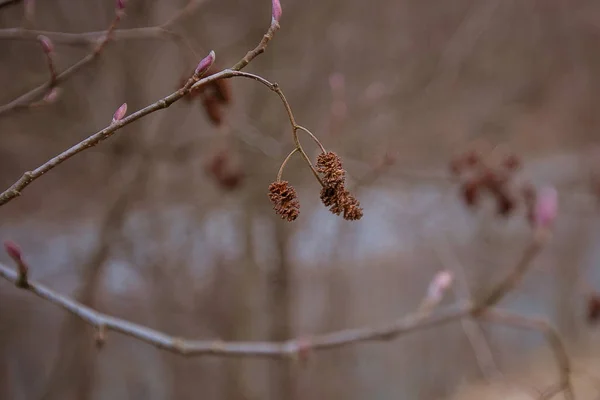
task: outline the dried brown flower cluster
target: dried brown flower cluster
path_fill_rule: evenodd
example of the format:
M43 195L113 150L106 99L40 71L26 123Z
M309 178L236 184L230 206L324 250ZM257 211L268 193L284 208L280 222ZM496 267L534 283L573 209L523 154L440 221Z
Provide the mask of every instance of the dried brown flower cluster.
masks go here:
M190 91L184 98L187 102L193 102L198 96L206 113L206 114L211 122L216 126L221 126L223 122L223 108L231 104L232 100L231 88L229 82L225 79L220 79L201 87ZM204 77L210 76L220 71L220 69L213 64L203 76ZM185 77L182 81L181 86L183 86L187 80Z
M291 186L290 186L288 181L272 182L269 187L269 197L273 205L275 211L282 219L286 219L291 222L297 218L299 214L300 204L297 198L296 190Z
M226 190L233 190L239 187L243 180L244 174L240 168L235 166L231 160L231 156L228 150L222 150L213 155L205 166L206 173L213 177L222 188Z
M600 294L595 292L588 295L587 302L587 310L586 315L588 323L593 324L597 323L600 318Z
M451 161L450 166L451 173L461 179L461 195L466 205L470 207L475 207L479 204L482 194L487 193L495 200L498 216L507 217L517 208L520 200L524 203L529 221L533 223L533 210L536 200L535 190L531 184L525 183L519 190L515 190L512 180L522 164L520 159L512 153L505 154L499 162L492 164L479 152L474 150L470 150Z
M319 154L317 161L317 171L323 175L323 186L320 197L324 205L328 207L331 212L337 215L343 214L343 218L347 220L359 220L363 215L363 211L358 200L345 188L345 174L340 157L336 154L332 152Z

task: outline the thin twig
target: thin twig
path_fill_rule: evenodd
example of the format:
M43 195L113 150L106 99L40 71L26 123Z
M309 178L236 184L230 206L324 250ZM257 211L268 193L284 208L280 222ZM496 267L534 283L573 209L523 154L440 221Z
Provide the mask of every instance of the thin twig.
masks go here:
M159 36L169 36L176 39L181 44L186 44L180 35L167 29L185 15L195 9L196 5L200 5L203 1L192 1L195 7L186 7L178 12L169 20L165 23L157 27L130 29L117 31L116 26L121 17L117 14L107 31L76 34L45 32L39 32L38 35L42 34L57 42L78 42L83 40L87 43L96 45L93 51L78 61L56 76L54 83L56 85L68 79L96 59L109 41L118 38L133 38ZM13 110L22 108L26 108L44 94L51 88L50 83L46 82L0 107L0 116ZM14 38L21 36L24 38L29 37L36 31L20 28L15 28L0 31L0 39L2 36L2 32L8 37Z
M290 159L298 150L298 148L294 148L288 155L284 160L281 165L278 172L276 180L277 182L281 181L281 176L282 178L283 171L287 163Z
M324 187L324 184L306 152L303 148L298 136L297 131L302 130L306 132L317 144L324 153L326 152L324 147L316 137L306 128L297 124L292 109L283 92L277 83L273 83L262 77L254 74L232 70L232 76L238 76L243 77L257 81L268 87L268 88L276 93L280 98L286 110L292 129L293 138L296 149L298 150L320 184Z
M103 37L91 53L86 56L61 73L57 75L53 81L47 82L28 92L22 95L10 102L0 107L0 115L1 115L17 108L27 107L27 105L31 103L50 89L71 76L98 57L101 52L111 38L111 34L120 20L120 16L117 14Z
M503 378L502 374L498 368L494 359L490 346L477 322L470 318L465 318L461 320L462 328L473 349L479 367L485 379L489 382L496 378ZM463 266L452 251L447 240L443 240L433 246L434 251L444 266L444 267L454 271L457 283L453 287L456 297L465 300L472 301L472 295L469 289L468 284Z
M69 45L93 45L97 43L100 38L106 36L108 30L77 33L69 33L49 31L33 30L21 28L7 28L5 29L0 29L0 40L13 40L34 41L40 35L46 36L56 44ZM161 26L155 26L153 27L148 27L125 29L115 29L112 34L113 40L125 40L148 39L153 38L160 39L174 37L175 33Z
M501 324L505 326L512 326L523 329L532 330L540 332L544 335L554 354L559 368L560 381L558 391L554 390L545 393L540 396L540 400L549 399L559 392L564 392L566 400L574 400L573 388L571 381L571 370L570 361L561 339L557 331L545 320L527 317L508 311L493 309L488 309L482 317L484 319Z
M508 276L493 288L491 292L480 302L479 309L476 313L482 312L486 309L494 306L510 291L517 285L518 285L530 267L533 261L546 244L547 236L535 235L531 242L525 250L514 269L510 272Z

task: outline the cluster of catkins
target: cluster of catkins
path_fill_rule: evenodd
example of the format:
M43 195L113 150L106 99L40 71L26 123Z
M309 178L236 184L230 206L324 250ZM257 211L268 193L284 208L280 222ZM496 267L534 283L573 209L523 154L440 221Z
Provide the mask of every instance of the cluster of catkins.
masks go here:
M319 155L317 161L317 170L322 176L322 180L323 186L321 190L320 197L324 205L328 207L331 212L336 215L342 215L345 220L359 220L363 215L363 211L358 200L345 188L345 177L346 173L342 166L341 158L333 152L327 152ZM300 205L294 188L290 186L288 181L279 181L272 183L269 187L269 197L277 214L289 221L293 221L298 217Z
M219 79L192 90L185 95L184 99L189 102L193 101L197 98L199 98L207 116L211 122L213 124L218 127L222 125L224 108L231 104L232 100L231 89L229 83L226 79ZM219 72L219 69L213 64L203 76L203 77L207 77ZM183 79L182 82L185 83L187 79Z
M515 188L513 181L514 176L521 166L521 161L516 155L508 153L495 165L490 165L478 151L470 150L452 160L450 164L451 173L461 180L460 189L462 199L468 207L477 207L483 194L488 194L494 199L498 216L507 217L518 207L520 201L524 204L527 214L527 218L530 223L534 223L534 209L536 202L536 191L532 184L528 182L523 183L520 187Z

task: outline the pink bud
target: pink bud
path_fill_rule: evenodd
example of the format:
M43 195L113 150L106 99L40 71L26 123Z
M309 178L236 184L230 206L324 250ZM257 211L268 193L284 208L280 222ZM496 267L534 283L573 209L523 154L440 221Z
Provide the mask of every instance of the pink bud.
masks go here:
M453 281L453 274L448 271L441 271L436 274L429 285L427 297L434 302L438 302L442 297L447 289L452 285Z
M16 262L21 262L22 254L20 247L15 243L11 241L5 241L4 243L5 249L8 255Z
M282 8L280 2L280 0L272 0L272 19L278 23L280 22L280 20L282 13Z
M116 3L116 9L120 11L125 9L125 0L117 0Z
M44 96L43 100L48 103L51 104L55 102L60 94L60 89L56 87L54 87Z
M534 223L536 227L546 229L551 227L558 213L558 194L555 188L551 187L545 187L538 192L537 200L534 211Z
M209 54L204 58L200 61L196 69L195 68L194 76L199 77L206 73L208 70L213 64L216 58L215 52L211 50Z
M127 111L127 103L123 103L115 112L113 116L113 123L121 120L125 115Z
M330 75L329 80L329 84L331 88L332 91L336 92L340 92L344 90L345 86L345 79L343 74L339 73L334 73Z
M35 10L35 0L25 0L24 2L25 16L30 22L33 18Z
M37 39L40 43L44 52L47 54L49 54L53 52L54 48L53 44L49 38L43 35L38 35Z

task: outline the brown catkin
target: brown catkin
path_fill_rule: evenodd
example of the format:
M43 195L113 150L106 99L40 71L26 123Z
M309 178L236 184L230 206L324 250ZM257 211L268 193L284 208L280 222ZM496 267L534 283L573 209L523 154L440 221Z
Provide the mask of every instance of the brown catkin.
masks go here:
M300 204L297 198L296 190L291 186L290 186L288 181L281 181L279 182L274 182L269 185L269 197L273 205L274 210L283 219L287 219L287 221L294 221L299 215Z
M327 152L319 155L317 159L317 171L325 176L324 177L323 181L326 187L336 187L339 185L343 185L345 180L345 172L342 166L342 162L338 155L332 152Z
M317 161L317 171L323 175L323 180L324 186L321 190L320 197L323 203L333 214L338 215L342 214L344 219L349 220L357 220L363 217L363 211L358 200L345 188L345 171L342 166L342 162L338 155L332 152L328 152L319 155Z

